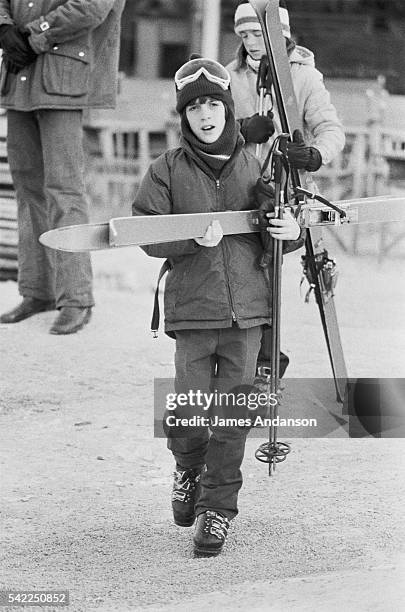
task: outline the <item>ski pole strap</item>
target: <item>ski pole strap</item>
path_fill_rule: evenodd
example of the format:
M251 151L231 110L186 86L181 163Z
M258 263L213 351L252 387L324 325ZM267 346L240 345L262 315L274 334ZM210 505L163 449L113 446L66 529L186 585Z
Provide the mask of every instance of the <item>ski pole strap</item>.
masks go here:
M290 171L290 167L287 159L286 150L288 135L286 134L280 134L277 139L277 148L273 151L272 162L273 169L272 173L274 182L280 185L280 191L284 197L283 202L285 205L288 201L288 182Z
M289 167L286 155L286 150L284 145L285 139L290 135L282 133L276 137L272 144L266 157L261 168L260 177L266 182L270 182L273 172L273 159L275 152L282 155L282 160L283 166L288 176L289 171ZM266 174L269 167L271 175L270 177Z
M288 189L289 167L286 155L286 144L288 135L282 134L275 139L271 151L271 155L267 157L262 169L261 180L265 183L269 183L272 179L274 182L275 186L279 188L280 199L283 205L288 202ZM268 268L271 263L274 263L273 250L273 242L269 237L264 243L263 253L260 259L259 264L261 268ZM270 171L270 176L264 176L269 162L271 162ZM279 207L280 202L277 203Z
M158 332L160 321L159 293L160 282L167 271L169 271L172 267L172 266L169 260L165 260L161 268L158 276L157 285L155 290L154 301L154 306L152 315L151 326L151 331L154 339L158 337Z
M324 204L339 213L340 217L344 218L347 216L345 211L339 207L329 201L324 197L319 194L313 193L301 187L297 186L294 191L298 194L303 194L309 198L316 200Z
M276 145L277 139L272 143L272 144L262 165L260 173L260 177L266 182L270 182L271 178L271 176L266 175L267 170L269 166L272 167L272 159Z

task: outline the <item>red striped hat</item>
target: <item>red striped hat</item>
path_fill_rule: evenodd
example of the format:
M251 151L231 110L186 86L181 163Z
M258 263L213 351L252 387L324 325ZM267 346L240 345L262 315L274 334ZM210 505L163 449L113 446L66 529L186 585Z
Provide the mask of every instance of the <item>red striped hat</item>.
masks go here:
M243 3L237 7L234 18L234 27L235 33L239 35L243 31L260 29L260 25L256 13L250 3ZM279 12L283 35L287 38L291 38L291 33L289 19L289 14L284 0L280 0Z

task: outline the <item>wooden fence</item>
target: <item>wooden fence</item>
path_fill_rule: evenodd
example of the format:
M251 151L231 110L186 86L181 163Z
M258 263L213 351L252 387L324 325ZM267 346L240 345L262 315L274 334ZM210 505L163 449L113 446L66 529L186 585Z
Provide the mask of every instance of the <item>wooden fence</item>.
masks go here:
M17 276L17 211L16 202L13 196L13 187L7 158L6 135L6 119L4 115L0 115L0 281L5 280L16 280Z
M328 166L323 166L316 174L315 178L320 191L332 200L336 200L387 194L405 193L405 181L391 181L391 172L394 163L401 165L403 176L405 180L405 132L382 128L377 122L370 122L366 127L348 128L346 132L346 145L343 152ZM395 252L399 255L405 255L405 224L396 224L389 223L376 226L369 225L353 226L350 230L340 231L326 228L325 233L345 251L354 254L377 254L380 261L385 257Z
M175 147L178 143L179 135L177 122L171 122L161 126L160 129L136 125L123 121L93 124L85 130L85 137L88 165L87 187L92 208L92 219L103 220L112 216L122 216L131 215L130 206L141 180L151 161L169 148Z

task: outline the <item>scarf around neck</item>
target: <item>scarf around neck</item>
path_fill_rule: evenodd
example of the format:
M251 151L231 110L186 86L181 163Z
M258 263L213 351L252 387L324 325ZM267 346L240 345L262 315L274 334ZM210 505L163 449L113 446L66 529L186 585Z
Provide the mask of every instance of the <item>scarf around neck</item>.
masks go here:
M246 58L246 62L249 67L255 72L257 73L259 69L260 64L260 60L255 60L249 55L247 55Z
M193 151L202 162L206 166L218 176L226 162L230 159L235 149L238 138L238 131L233 112L227 107L227 117L223 131L220 137L214 143L204 143L195 136L189 125L185 112L182 113L181 122L181 131L184 139L189 145Z

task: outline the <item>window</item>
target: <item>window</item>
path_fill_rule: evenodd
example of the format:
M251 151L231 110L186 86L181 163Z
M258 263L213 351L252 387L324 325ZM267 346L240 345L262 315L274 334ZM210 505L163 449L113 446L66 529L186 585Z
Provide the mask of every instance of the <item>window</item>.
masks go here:
M135 22L131 19L123 19L121 26L120 54L119 59L119 70L123 72L128 76L131 76L135 74L136 53L136 46L135 44L136 40L136 27Z
M172 79L176 71L181 65L187 61L189 52L188 45L180 43L164 43L160 45L160 54L159 77L162 78Z

